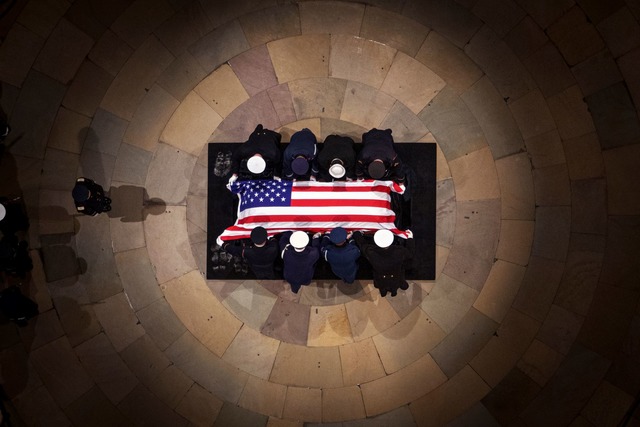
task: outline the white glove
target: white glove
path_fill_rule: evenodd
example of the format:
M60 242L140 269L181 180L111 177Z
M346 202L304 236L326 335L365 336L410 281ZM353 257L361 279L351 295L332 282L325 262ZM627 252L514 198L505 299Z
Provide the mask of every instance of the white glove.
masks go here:
M277 176L275 176L272 178L276 181L281 181L281 178Z
M407 229L408 230L405 230L406 235L407 233L408 238L413 238L413 234L411 230Z
M316 177L312 175L310 177L310 181L316 181Z
M235 174L233 174L229 179L228 184L230 185L238 179L238 176Z

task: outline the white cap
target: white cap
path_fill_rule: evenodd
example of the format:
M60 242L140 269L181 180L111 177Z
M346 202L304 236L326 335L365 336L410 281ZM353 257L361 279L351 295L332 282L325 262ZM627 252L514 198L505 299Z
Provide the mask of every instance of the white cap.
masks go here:
M332 177L337 179L342 178L345 174L346 171L344 167L340 164L337 163L332 165L329 168L329 172Z
M266 163L262 156L256 154L249 158L247 162L247 167L251 173L258 174L262 173L265 169L266 167Z
M3 204L0 203L0 221L3 220L6 215L6 209Z
M389 230L385 229L377 230L374 236L374 241L376 245L382 248L387 248L393 243L394 237L393 233Z
M304 249L307 245L309 243L309 239L308 234L302 231L294 231L296 232L292 233L289 239L290 244L296 249Z

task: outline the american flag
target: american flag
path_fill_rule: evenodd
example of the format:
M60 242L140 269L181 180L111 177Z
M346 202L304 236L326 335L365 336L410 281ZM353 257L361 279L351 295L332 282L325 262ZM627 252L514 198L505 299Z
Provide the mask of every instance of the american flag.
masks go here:
M394 223L395 214L391 207L391 192L403 193L405 187L391 181L371 180L348 182L282 181L270 180L234 181L228 188L239 196L237 219L234 225L225 229L217 239L218 244L229 240L249 238L252 229L257 226L263 226L270 236L288 230L300 230L316 232L325 232L339 226L349 230L369 230L388 229L400 237L407 238L406 231L397 229Z

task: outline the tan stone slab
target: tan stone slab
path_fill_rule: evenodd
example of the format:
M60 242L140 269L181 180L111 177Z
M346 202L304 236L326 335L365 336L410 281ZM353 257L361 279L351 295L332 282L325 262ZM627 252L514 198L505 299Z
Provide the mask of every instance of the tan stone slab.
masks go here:
M564 266L563 262L551 260L536 256L532 256L529 263L522 285L514 303L513 307L518 310L541 322L546 317L555 297L563 272Z
M571 70L574 75L584 94L588 96L608 87L623 80L623 77L613 56L607 49L594 55L582 62L574 66Z
M289 82L289 87L291 94L296 115L299 120L319 117L322 118L339 118L344 98L347 81L341 79L311 78Z
M534 225L534 221L510 220L503 220L501 223L500 237L496 254L496 258L523 266L527 265L531 251L532 241L533 243Z
M354 81L348 81L340 114L340 119L346 121L358 124L365 128L369 129L379 126L384 119L395 102L393 97L375 89L376 88Z
M224 64L199 83L194 89L209 106L223 118L227 116L237 107L250 98L236 75L228 64Z
M567 205L571 204L571 191L568 171L566 164L560 164L558 165L535 169L533 171L536 205L539 206L548 206Z
M372 339L368 338L353 344L344 345L339 347L344 385L357 385L383 377L385 375L385 371Z
M62 0L54 0L47 2L30 2L23 8L18 17L17 21L43 37L47 37L53 29L58 21L66 12L70 5L68 1Z
M63 105L71 110L89 117L93 117L99 105L112 82L113 78L110 74L90 61L86 60L80 67L73 79L67 91L63 100Z
M208 105L202 97L195 92L191 92L179 106L174 113L164 129L161 136L161 140L175 147L194 155L198 155L212 133L222 121L222 117Z
M222 359L231 365L254 376L267 380L270 375L280 343L280 341L266 336L245 324L240 330L224 353Z
M386 299L381 297L378 291L372 293L350 303L346 305L347 313L351 325L351 329L354 339L357 341L373 336L387 329L400 320L398 316Z
M564 150L560 136L557 130L553 130L553 131L530 138L525 141L526 148L531 158L533 168L539 168L561 164L566 162Z
M455 186L457 201L491 199L495 199L501 196L500 188L498 180L498 176L491 151L488 147L466 154L448 163Z
M49 310L45 311L39 307L40 313L35 321L31 321L24 327L19 330L20 336L25 347L31 350L33 350L64 335L65 333L55 310Z
M132 250L120 252L114 255L116 264L123 286L125 292L130 303L136 311L147 306L163 296L155 277L154 273L146 248L138 248Z
M285 402L285 398L287 391L287 387L283 385L271 382L251 376L250 375L241 395L238 404L242 407L261 414L277 417L282 417Z
M425 396L412 402L409 407L415 420L424 420L424 425L436 426L445 424L463 413L489 393L491 389L475 371L470 366L465 366L461 371L444 384Z
M188 422L165 404L145 387L141 385L139 385L118 404L118 408L125 416L129 420L134 424L150 424L156 426L163 426L167 427L174 426L186 427Z
M583 94L578 86L574 85L559 93L547 99L548 106L557 125L560 136L565 140L595 132L595 127Z
M634 16L632 11L627 7L622 7L616 12L612 14L602 21L597 24L597 28L604 40L607 46L611 52L616 58L632 50L640 45L640 26Z
M69 197L68 191L50 190L40 190L39 194L38 223L40 234L59 234L69 232L73 232L74 228L73 220L73 216L76 212L75 206L72 198Z
M182 101L187 95L207 75L195 58L188 52L184 52L173 61L164 71L158 79L158 84L176 99Z
M72 191L77 175L76 174L80 161L80 156L77 154L51 148L47 148L44 159L41 172L41 189L64 190Z
M226 296L222 302L228 310L250 327L260 330L269 316L277 300L277 296L267 290L259 283L255 281L245 281L230 294Z
M501 2L498 0L479 0L471 9L472 13L488 24L499 36L503 37L525 17L526 13L523 9L519 7L515 1Z
M267 45L279 84L298 79L314 77L327 77L329 70L330 38L329 34L308 34L270 42Z
M548 39L542 28L528 15L523 18L504 38L506 43L510 46L513 52L521 58L524 58L539 50L544 46Z
M299 11L297 5L291 4L292 5L285 4L257 11L252 13L240 16L239 20L248 42L253 47L259 46L267 43L271 41L278 40L301 34Z
M335 422L361 419L366 417L362 394L359 386L348 387L322 390L322 422Z
M93 39L67 20L62 18L47 40L34 64L34 68L55 79L67 85L76 73L83 60L89 52L94 43Z
M416 55L429 30L428 28L412 19L391 12L378 7L367 6L365 10L364 16L360 30L360 36L367 39L375 41L402 51L412 57Z
M301 27L302 34L316 33L341 34L357 35L359 33L364 13L365 6L363 4L351 3L337 3L329 1L313 1L309 2L304 2L299 4Z
M206 35L190 46L188 50L199 63L204 70L207 75L232 58L246 51L250 48L242 28L238 20L233 20L225 23ZM223 5L219 4L217 6L221 7ZM233 4L238 6L238 3Z
M121 351L142 336L145 332L134 313L125 294L119 293L102 301L94 306L94 310L103 328L105 333L113 345L116 351Z
M388 376L361 385L361 388L367 416L378 415L408 403L430 392L447 381L447 377L440 369L431 356L427 354L408 366Z
M436 181L442 181L451 178L451 174L449 165L447 160L439 144L437 145L436 172Z
M496 332L498 336L507 343L515 351L522 355L530 345L538 332L542 323L518 310L511 308L504 318Z
M149 385L149 390L154 394L168 406L171 408L175 408L182 400L187 392L195 382L173 364L161 372L159 376Z
M158 215L162 213L162 208L168 205L185 205L190 185L190 178L196 163L197 159L194 155L178 149L168 144L160 143L149 165L145 186L146 190L145 201L153 202L145 207L145 219L148 214Z
M521 131L523 138L526 139L543 134L555 129L555 124L545 100L542 94L539 90L533 90L520 98L509 103L509 107Z
M364 295L365 290L359 281L355 281L353 284L349 285L339 280L329 280L315 281L314 286L303 287L299 292L299 303L311 306L329 306L350 303L353 299Z
M127 8L115 21L110 28L130 45L135 48L139 48L144 42L153 30L173 14L173 9L167 0L154 1L152 0L139 0Z
M604 380L598 387L587 404L582 410L581 413L588 421L594 425L614 425L621 420L625 419L626 415L634 400L633 395L608 381Z
M74 153L80 154L82 150L83 144L91 122L90 118L65 108L61 107L58 112L49 137L48 147L55 148Z
M571 180L602 177L605 173L605 167L602 150L598 135L594 132L581 136L563 141L568 171Z
M214 27L213 23L209 20L200 2L185 2L178 4L173 4L175 11L170 18L166 20L156 27L153 31L161 41L174 55L178 56L185 52L188 47L205 35L212 31Z
M30 249L29 254L33 263L33 269L30 273L31 277L31 281L26 289L22 289L24 294L36 302L40 311L43 312L53 308L52 298L47 286L46 278L42 261L42 257L39 250L34 249Z
M543 343L536 339L531 344L527 351L518 363L518 368L520 369L539 385L544 386L553 375L560 365L563 356Z
M320 422L322 418L322 389L310 388L288 387L285 402L283 413L283 417L296 420L303 420L307 422Z
M549 37L556 45L569 65L572 66L588 58L601 50L605 47L604 43L595 27L583 12L582 7L574 6L565 13L546 30Z
M307 341L307 345L312 347L331 346L335 346L354 342L351 329L345 306L344 304L338 304L329 306L312 306L311 309L309 323L309 331Z
M495 164L500 184L500 188L502 203L502 219L509 219L530 220L534 220L535 205L533 180L530 160L525 153L510 156L497 160Z
M571 223L571 208L568 206L541 206L536 208L536 224L534 234L534 240L532 248L532 255L539 256L560 261L565 261L569 244Z
M158 85L154 85L144 98L135 113L123 137L124 142L151 152L155 151L160 135L171 117L176 108L180 105L178 101Z
M24 81L36 58L45 41L41 36L26 28L19 24L14 24L6 35L0 48L0 79L4 82L15 86L20 87Z
M473 305L474 308L491 318L497 322L501 322L509 310L518 291L525 273L525 267L505 261L499 260L494 263L485 284Z
M77 358L66 337L62 337L54 341L31 352L29 358L41 378L47 389L60 407L65 407L93 387L94 381L89 377Z
M551 308L540 329L536 338L545 344L562 354L568 355L583 324L584 317L568 310L555 304Z
M462 93L474 84L483 74L482 70L466 55L466 53L437 32L431 31L415 56L415 59L427 66L439 76L451 87L458 93Z
M438 278L435 285L428 294L424 296L423 300L420 305L421 309L432 319L436 322L439 327L447 333L451 332L473 304L478 295L478 291L450 277L445 274L441 274Z
M198 271L194 270L182 276L163 284L162 287L167 300L178 317L189 331L206 347L216 355L222 356L243 324L232 315L208 289L204 280Z
M548 41L546 44L531 54L522 58L522 63L535 80L543 95L547 97L555 95L575 84L576 80L565 60L553 42Z
M155 37L150 36L133 54L122 68L104 96L101 107L113 113L126 120L131 120L135 112L147 93L148 90L169 64L173 61L174 57Z
M147 333L158 347L163 350L168 347L186 331L185 327L176 316L172 309L164 298L160 298L142 309L136 312L137 317Z
M30 425L44 424L66 426L71 425L71 421L66 416L45 386L40 386L34 390L28 392L13 401L13 402L22 422L32 424Z
M395 372L411 364L427 353L441 341L446 334L420 307L416 307L412 312L395 325L372 338L387 374Z
M89 54L89 59L113 76L116 76L133 52L133 49L123 40L117 35L110 30L106 30L102 36L97 42Z
M394 130L393 136L395 141L413 141L420 140L430 132L417 115L409 109L406 105L399 101L396 101L386 117L380 125L379 129L390 129Z
M396 53L396 49L358 37L345 35L331 35L331 52L329 60L329 75L333 77L356 81L376 88L380 88L389 70Z
M100 389L111 402L117 404L140 382L125 364L104 333L100 333L91 339L78 346L74 349L80 361L89 374L97 384Z
M381 87L382 91L394 97L404 104L415 114L421 111L437 94L446 84L439 76L421 63L401 52L398 52L384 81Z
M638 185L637 185L640 173L636 163L640 152L638 144L603 151L603 155L607 174L607 193L608 215L637 215L640 211L640 198Z
M334 347L306 347L282 342L279 348L269 380L281 384L304 387L331 388L343 386L341 363L338 348Z
M288 85L287 83L269 88L267 91L268 96L272 104L280 122L285 124L296 121L296 115Z
M624 77L629 91L634 101L635 105L638 105L640 98L640 80L635 71L637 69L640 62L640 52L636 49L619 58L618 63L621 71Z
M176 412L191 422L194 426L211 426L211 420L216 419L223 405L223 401L205 389L197 383L193 383L191 387L187 392L184 397L176 408Z
M166 355L159 349L148 335L144 335L121 352L120 355L128 367L142 383L148 387L167 367L171 365L172 361L168 359Z
M113 403L109 401L103 392L97 387L93 387L91 390L75 401L70 406L65 409L65 414L68 415L73 425L122 425L126 423L126 419Z

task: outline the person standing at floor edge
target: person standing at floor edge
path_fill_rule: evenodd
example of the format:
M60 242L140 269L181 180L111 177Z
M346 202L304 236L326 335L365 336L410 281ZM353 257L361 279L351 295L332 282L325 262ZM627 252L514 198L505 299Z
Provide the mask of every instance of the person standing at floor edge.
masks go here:
M321 256L329 263L334 274L348 284L352 284L356 277L358 269L358 265L357 261L360 256L360 251L352 237L353 232L347 232L343 227L335 227L329 234L325 234L321 243Z
M96 183L91 179L83 177L78 177L72 192L72 196L74 200L77 211L86 215L95 216L103 212L107 212L111 210L111 199L106 197L102 186Z
M240 257L246 260L257 279L275 279L276 275L274 267L275 262L278 256L278 243L275 239L269 238L265 228L258 226L251 231L250 238L250 242L244 241L239 245L235 245L229 242L224 243L222 247L223 250L235 256Z
M284 264L283 271L284 278L291 286L292 292L297 293L301 286L309 285L313 279L316 264L320 256L319 251L321 233L315 233L310 246L308 233L302 231L288 232L283 233L280 239L281 255Z

